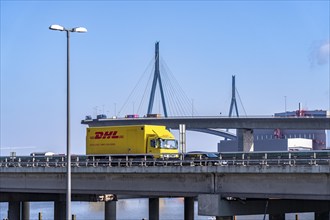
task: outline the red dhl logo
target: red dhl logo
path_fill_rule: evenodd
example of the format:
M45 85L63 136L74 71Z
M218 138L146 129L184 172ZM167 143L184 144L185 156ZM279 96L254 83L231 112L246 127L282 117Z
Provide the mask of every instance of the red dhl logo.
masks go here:
M90 138L93 139L110 139L110 138L114 139L123 138L123 136L117 135L118 131L106 131L104 132L95 132L95 136Z

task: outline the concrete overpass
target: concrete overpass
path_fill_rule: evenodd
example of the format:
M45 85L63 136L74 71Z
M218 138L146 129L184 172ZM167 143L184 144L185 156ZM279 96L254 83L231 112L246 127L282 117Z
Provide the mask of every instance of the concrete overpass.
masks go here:
M72 167L72 192L75 194L101 194L112 193L121 195L152 196L197 196L200 194L220 194L224 197L247 198L262 198L301 199L324 200L330 200L330 166L318 165L320 166L288 166L284 167L270 166L191 166L116 167ZM64 168L40 167L28 168L30 167L17 167L13 168L0 168L0 192L47 193L65 193L66 185L65 187L66 171Z
M136 125L139 124L164 125L171 129L178 129L180 124L185 124L187 129L203 129L207 128L218 129L220 128L225 129L274 129L278 128L287 129L301 129L330 130L330 117L319 117L317 118L301 117L282 118L278 117L243 117L239 118L217 117L170 117L168 118L127 118L105 119L82 120L81 123L91 127L102 126Z
M193 213L193 202L197 197L199 215L225 216L217 219L226 219L226 216L258 214L268 213L274 215L292 212L315 212L322 216L318 220L329 219L330 201L330 168L329 164L294 165L290 164L278 166L263 164L250 166L234 164L236 165L214 166L136 166L131 167L123 166L112 167L106 166L86 166L72 167L72 190L73 198L92 201L100 195L107 194L113 194L119 197L145 197L150 198L149 219L158 219L159 212L157 204L157 197L185 197L185 212ZM66 167L45 167L0 167L0 201L22 201L28 201L29 196L37 194L43 202L47 198L55 201L55 210L61 214L54 219L59 219L65 215ZM115 201L105 203L109 206L107 210L115 210ZM269 209L265 210L266 203ZM113 217L107 219L117 219ZM184 219L194 219L188 217Z

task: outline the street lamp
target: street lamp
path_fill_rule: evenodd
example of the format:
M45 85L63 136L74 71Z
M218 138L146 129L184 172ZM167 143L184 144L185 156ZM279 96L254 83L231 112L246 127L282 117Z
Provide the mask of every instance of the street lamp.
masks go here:
M67 185L66 206L66 219L69 220L71 219L71 157L70 136L70 66L69 60L70 62L69 51L70 53L69 46L70 32L74 32L83 33L87 32L87 29L83 27L79 27L68 29L67 29L62 26L55 24L49 27L50 30L65 31L67 34L67 139L66 143L67 147Z

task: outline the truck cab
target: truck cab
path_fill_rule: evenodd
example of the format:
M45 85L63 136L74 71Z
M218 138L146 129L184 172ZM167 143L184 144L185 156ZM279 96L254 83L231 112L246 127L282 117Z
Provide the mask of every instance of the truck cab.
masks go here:
M165 158L177 157L178 149L178 141L174 139L165 139L158 137L150 137L148 141L148 153L153 154L155 158L156 157L167 157Z

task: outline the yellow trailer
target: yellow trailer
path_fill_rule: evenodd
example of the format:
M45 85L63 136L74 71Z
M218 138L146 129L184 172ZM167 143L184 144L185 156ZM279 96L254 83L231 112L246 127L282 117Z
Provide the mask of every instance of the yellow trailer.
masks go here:
M167 130L165 126L145 125L136 125L132 126L119 126L97 127L93 127L87 128L86 143L86 155L97 154L152 154L156 157L172 157L178 153L178 142L170 131Z

